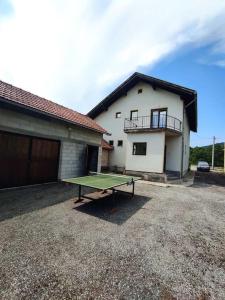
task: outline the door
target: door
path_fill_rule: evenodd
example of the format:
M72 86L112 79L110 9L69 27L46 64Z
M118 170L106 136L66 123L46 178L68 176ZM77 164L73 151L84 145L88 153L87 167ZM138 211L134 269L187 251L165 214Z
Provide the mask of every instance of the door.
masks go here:
M98 160L98 152L99 150L97 146L88 145L87 148L87 173L91 171L93 172L97 172Z
M32 142L30 164L30 172L29 176L30 184L50 182L57 180L58 172L58 168L59 146L59 142L57 141L48 140L36 138L32 138Z
M14 186L20 186L28 184L29 159L30 141L29 137L11 134L11 133L0 132L0 188L6 188Z
M164 153L164 165L163 170L165 173L166 169L166 157L167 147L165 144Z
M152 110L151 111L151 127L154 128L166 128L167 120L167 109L154 109Z
M28 185L33 184L56 181L58 174L58 160L59 156L60 142L28 136L4 132L0 132L0 188L4 188Z
M164 128L166 127L166 123L167 111L165 110L161 110L159 113L159 128Z

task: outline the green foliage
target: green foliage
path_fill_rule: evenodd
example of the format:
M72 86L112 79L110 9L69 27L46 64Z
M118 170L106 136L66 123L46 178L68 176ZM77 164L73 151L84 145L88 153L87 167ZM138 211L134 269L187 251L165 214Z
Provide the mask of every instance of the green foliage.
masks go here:
M212 154L212 145L210 145L208 146L198 147L190 148L190 164L198 164L196 163L200 160L207 161L211 166ZM222 143L218 143L216 144L215 145L215 166L223 166L224 164L224 144Z

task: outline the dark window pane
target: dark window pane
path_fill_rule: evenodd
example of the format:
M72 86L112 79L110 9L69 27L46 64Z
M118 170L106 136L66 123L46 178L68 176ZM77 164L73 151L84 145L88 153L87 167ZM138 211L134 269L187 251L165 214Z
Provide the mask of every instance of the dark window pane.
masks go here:
M112 140L110 140L109 143L112 147L114 143L114 141Z
M146 155L146 153L147 143L133 143L133 155Z
M118 140L118 146L123 146L123 141L122 140Z
M130 120L134 120L138 118L138 110L132 110L130 113Z

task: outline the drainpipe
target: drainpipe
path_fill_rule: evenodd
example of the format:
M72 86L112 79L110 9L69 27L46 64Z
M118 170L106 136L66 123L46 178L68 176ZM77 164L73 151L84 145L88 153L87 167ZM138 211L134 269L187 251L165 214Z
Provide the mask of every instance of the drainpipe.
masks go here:
M182 150L181 165L181 170L180 179L183 175L183 164L184 148L184 119L185 111L189 106L195 102L196 102L196 99L197 95L195 92L195 96L194 99L185 106L185 104L183 101L183 115L182 130Z
M182 149L181 164L180 175L180 179L182 179L183 175L183 164L184 148L184 122L185 108L184 101L183 103L183 113L182 128Z

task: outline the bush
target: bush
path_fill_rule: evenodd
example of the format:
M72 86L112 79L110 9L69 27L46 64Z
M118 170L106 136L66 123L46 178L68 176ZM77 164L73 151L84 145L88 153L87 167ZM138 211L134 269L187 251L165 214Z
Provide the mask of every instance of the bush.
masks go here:
M211 164L212 154L212 145L207 146L190 148L190 164L194 164L196 165L199 160L207 161L210 165ZM218 143L216 144L215 145L215 156L214 165L217 166L223 166L224 164L224 144L222 143Z

